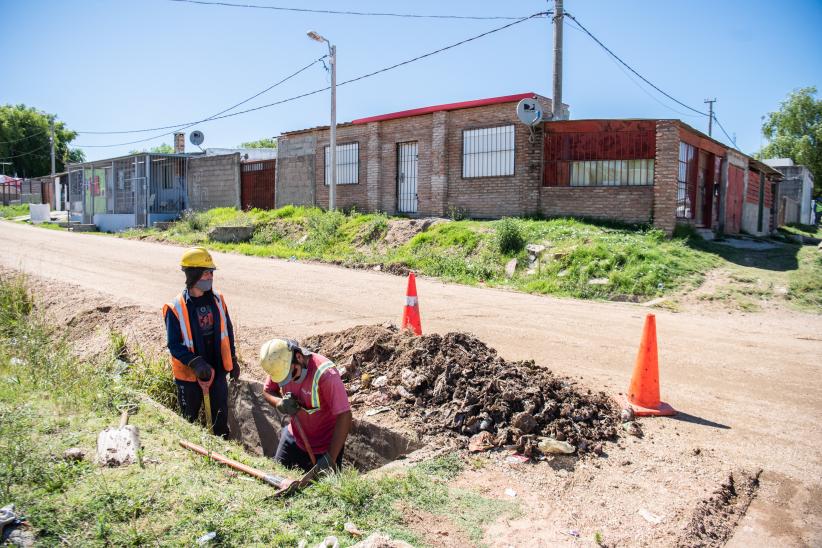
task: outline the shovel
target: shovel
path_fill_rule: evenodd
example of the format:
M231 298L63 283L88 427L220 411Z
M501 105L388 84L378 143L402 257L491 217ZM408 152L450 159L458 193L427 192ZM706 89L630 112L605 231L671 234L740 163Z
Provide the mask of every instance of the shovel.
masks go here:
M224 456L218 453L212 452L200 446L184 440L180 440L179 443L183 447L227 466L261 480L277 489L272 496L279 497L294 493L308 485L317 475L316 469L313 469L304 475L298 480L277 476L265 472Z
M138 459L137 453L141 446L138 427L127 425L130 408L125 408L122 412L118 427L107 428L98 434L96 459L99 464L106 466L118 466L136 463Z
M215 372L213 368L211 370L211 375L208 381L203 381L198 378L198 383L200 386L203 393L203 402L205 409L206 422L209 433L213 433L213 424L210 401L210 388L215 377Z

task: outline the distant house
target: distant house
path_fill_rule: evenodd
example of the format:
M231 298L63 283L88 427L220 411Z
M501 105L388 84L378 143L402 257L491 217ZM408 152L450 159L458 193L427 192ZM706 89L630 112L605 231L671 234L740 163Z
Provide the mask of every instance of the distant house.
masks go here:
M815 224L816 220L814 208L813 192L814 182L813 175L806 166L797 165L789 158L779 158L777 159L767 159L763 161L780 172L785 177L779 186L777 197L779 224L800 223L810 225Z
M535 98L547 113L552 111L551 99L530 93L421 108L365 118L337 125L337 207L415 216L444 216L456 210L475 218L534 215L583 217L652 224L671 234L678 223L730 233L766 234L774 228L773 185L782 177L778 171L713 139L678 120L599 119L547 121L531 129L516 118L515 106L522 98ZM328 205L329 165L328 126L283 133L278 142L276 204Z

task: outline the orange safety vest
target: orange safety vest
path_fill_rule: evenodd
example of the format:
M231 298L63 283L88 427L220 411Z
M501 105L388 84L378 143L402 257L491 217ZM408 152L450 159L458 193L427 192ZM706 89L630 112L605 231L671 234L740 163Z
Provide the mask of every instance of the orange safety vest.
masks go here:
M163 305L163 319L170 309L180 323L184 344L191 352L195 352L190 321L183 292L171 302ZM214 296L220 315L220 346L223 368L227 371L233 370L233 363L228 332L225 300L222 293L214 291ZM196 381L197 379L192 369L172 355L171 361L174 378L183 381Z

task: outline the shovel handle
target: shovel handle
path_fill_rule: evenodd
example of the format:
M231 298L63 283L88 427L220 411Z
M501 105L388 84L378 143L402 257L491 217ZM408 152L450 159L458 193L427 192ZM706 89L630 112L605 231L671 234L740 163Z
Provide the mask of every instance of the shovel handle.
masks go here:
M296 414L292 418L293 423L299 434L308 454L313 466L317 465L317 460L312 448L302 427Z
M124 410L121 415L119 424L119 428L122 428L126 426L128 422L129 414L128 410Z

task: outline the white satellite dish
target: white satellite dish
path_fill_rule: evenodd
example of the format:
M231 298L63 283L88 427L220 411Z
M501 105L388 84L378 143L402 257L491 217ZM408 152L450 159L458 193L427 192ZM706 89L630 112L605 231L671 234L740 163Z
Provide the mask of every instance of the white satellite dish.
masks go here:
M204 140L204 135L200 130L195 130L190 133L190 141L193 145L198 146L202 144Z
M520 121L525 124L532 127L543 121L543 111L542 107L535 99L529 98L525 98L518 103L516 111Z

